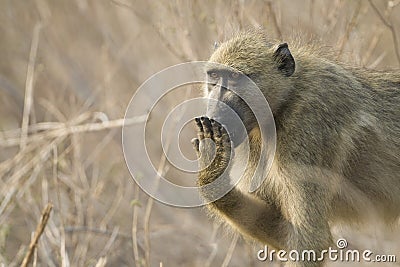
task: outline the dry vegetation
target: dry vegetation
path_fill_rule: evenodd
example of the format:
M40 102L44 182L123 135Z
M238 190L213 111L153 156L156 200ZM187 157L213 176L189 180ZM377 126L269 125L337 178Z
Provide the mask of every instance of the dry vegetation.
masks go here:
M260 248L217 229L200 209L180 209L163 205L152 200L135 185L125 165L121 147L121 128L125 109L131 96L141 83L152 74L170 65L191 60L205 60L211 52L214 41L222 41L236 30L263 27L272 37L288 41L298 38L304 42L319 42L330 50L336 50L341 60L369 68L398 68L400 64L400 1L373 0L369 1L321 0L231 1L163 1L95 0L42 0L22 1L0 0L0 263L4 266L18 266L28 254L32 265L43 266L266 266L257 262L255 252ZM346 237L352 245L393 254L400 250L399 231L389 234L373 225L368 233L348 229ZM53 207L41 236L39 236L41 212L51 202ZM144 118L131 118L128 123L140 123ZM161 149L154 151L160 157Z

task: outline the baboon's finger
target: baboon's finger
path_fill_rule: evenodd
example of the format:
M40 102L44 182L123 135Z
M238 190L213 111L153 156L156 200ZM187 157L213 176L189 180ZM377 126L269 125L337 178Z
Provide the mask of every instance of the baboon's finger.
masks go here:
M208 117L201 117L201 121L203 125L204 132L204 136L205 138L209 138L212 139L213 137L213 133L210 120Z
M203 127L201 122L200 119L201 118L196 117L195 120L197 126L200 131L203 131Z
M211 122L211 126L213 133L214 140L217 145L220 145L222 141L221 138L221 125L216 121L212 119L209 121Z
M228 145L230 147L231 144L229 135L225 128L226 127L221 126L220 128L221 136L222 143L225 145Z
M200 119L201 118L195 118L196 125L198 129L197 135L199 140L205 139L204 138L204 131L202 123Z
M199 152L199 143L200 143L198 138L193 138L191 141L192 144L196 152Z
M213 133L215 137L220 137L221 135L220 129L221 125L216 121L212 119L210 120Z

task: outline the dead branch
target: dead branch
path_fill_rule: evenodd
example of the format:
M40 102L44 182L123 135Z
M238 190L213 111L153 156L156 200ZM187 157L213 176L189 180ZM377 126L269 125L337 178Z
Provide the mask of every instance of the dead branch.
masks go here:
M394 48L397 59L400 66L400 54L399 41L394 26L384 17L376 6L372 1L373 0L368 0L368 1L370 5L373 9L383 24L390 30L392 35Z
M67 123L63 124L57 124L55 130L48 130L34 135L30 135L26 140L27 143L34 142L38 142L46 139L50 139L58 137L65 136L73 134L86 132L99 131L133 124L140 123L145 121L147 116L145 115L136 117L123 119L118 119L110 121L105 121L97 123L90 123L78 125L68 125ZM0 140L0 146L7 147L18 145L21 142L19 137L9 139L1 137Z
M33 100L33 89L34 69L38 47L39 39L39 35L41 28L41 23L37 23L34 28L28 65L27 71L27 75L25 88L25 95L23 115L22 123L21 128L22 128L20 142L20 149L22 150L25 148L27 135L27 130L29 123L29 118L31 111Z
M34 236L31 241L29 245L28 251L25 256L21 265L21 267L25 267L29 264L36 249L38 241L44 230L46 226L48 220L50 216L50 213L53 207L52 203L48 203L44 210L42 211L42 215L39 223L36 229Z

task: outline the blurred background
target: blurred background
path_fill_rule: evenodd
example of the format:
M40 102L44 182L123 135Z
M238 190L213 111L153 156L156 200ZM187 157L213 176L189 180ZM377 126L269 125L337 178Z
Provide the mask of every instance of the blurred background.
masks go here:
M261 27L274 39L290 42L317 43L326 51L335 51L339 59L347 63L373 69L400 68L400 0L347 1L343 0L212 1L46 0L19 1L0 0L0 266L19 266L28 249L43 209L49 203L53 203L53 209L32 258L33 264L39 266L253 266L280 265L258 262L256 255L261 246L244 240L214 224L202 208L185 209L166 206L150 198L135 185L124 162L121 141L122 118L130 99L137 88L154 73L175 64L195 60L206 60L212 52L214 43L228 39L234 32ZM380 266L399 266L400 236L398 227L391 231L377 222L361 231L356 228L336 227L336 237L345 237L353 248L367 248L377 253L396 254L399 262ZM168 175L169 167L163 158L161 148L153 144L154 164ZM179 97L166 97L153 112L166 114L164 108L171 109ZM181 142L182 149L192 158L191 143ZM147 137L158 142L159 134L153 134ZM176 179L185 184L186 177L180 176ZM184 135L192 137L195 133L188 130ZM153 123L163 123L155 115ZM330 267L346 264L330 263ZM190 95L200 95L195 90Z

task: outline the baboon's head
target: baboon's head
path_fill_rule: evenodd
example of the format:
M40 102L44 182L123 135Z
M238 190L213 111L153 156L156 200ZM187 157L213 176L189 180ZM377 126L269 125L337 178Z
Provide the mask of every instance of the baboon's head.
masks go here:
M248 133L258 126L253 112L259 107L255 106L249 107L243 99L233 92L239 92L246 100L256 95L253 90L256 90L255 85L261 90L271 108L273 113L277 111L287 95L291 84L290 78L295 70L295 61L286 43L280 44L273 44L267 40L262 33L246 33L237 36L226 42L216 49L209 60L210 64L207 70L208 82L205 92L207 97L220 101L228 106L237 113L245 126ZM227 114L223 105L209 105L208 110L208 116L221 120ZM237 140L233 142L237 144L242 142L247 133L235 133ZM219 63L215 66L211 63Z

